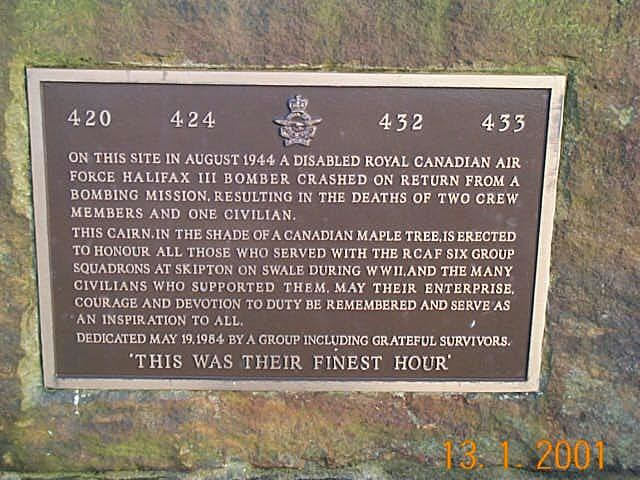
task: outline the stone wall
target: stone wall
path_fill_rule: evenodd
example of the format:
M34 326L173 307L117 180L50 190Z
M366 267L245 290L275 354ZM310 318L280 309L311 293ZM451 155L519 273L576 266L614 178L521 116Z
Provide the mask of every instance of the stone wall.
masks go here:
M634 478L640 474L640 397L638 328L640 300L640 5L637 0L507 0L384 0L219 0L3 0L0 4L0 372L0 473L0 478L452 478L469 478L465 471L444 472L444 440L475 439L485 468L474 473L474 478L567 478L560 474L534 472L539 438L605 441L605 473L575 473L575 478ZM47 391L42 386L38 330L25 77L26 66L131 68L286 69L341 71L391 71L537 73L567 74L568 81L544 351L542 391L535 394L464 394L255 393L163 391ZM525 467L503 471L500 441L509 439L512 459Z

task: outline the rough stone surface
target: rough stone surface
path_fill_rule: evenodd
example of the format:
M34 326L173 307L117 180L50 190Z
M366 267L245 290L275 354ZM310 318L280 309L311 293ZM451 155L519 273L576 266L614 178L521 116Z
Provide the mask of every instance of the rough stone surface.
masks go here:
M473 478L568 478L563 473L535 473L538 439L605 441L606 473L573 473L572 478L635 478L640 475L640 397L638 328L640 300L640 2L636 0L549 1L529 0L297 1L225 0L3 0L0 4L0 384L0 474L1 480L36 478L172 479L229 478L469 478L466 471L445 472L443 441L474 439L486 468L476 471ZM532 73L563 73L568 79L559 188L552 256L552 277L545 338L542 392L523 395L471 394L395 394L48 391L42 388L38 336L25 77L25 66L88 67L288 68L351 71L371 70ZM500 440L511 443L511 457L525 467L502 471Z

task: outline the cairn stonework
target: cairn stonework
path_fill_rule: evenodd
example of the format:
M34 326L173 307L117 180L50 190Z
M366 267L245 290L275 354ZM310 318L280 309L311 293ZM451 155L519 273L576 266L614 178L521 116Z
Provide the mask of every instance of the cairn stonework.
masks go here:
M0 234L0 478L382 478L536 478L541 477L636 478L640 471L637 450L639 435L638 338L639 284L640 64L640 4L636 1L546 2L429 0L422 2L350 1L187 1L9 0L0 4ZM366 230L366 255L393 244L397 228L349 228L347 224L375 223L381 199L402 201L400 193L470 193L503 193L492 202L535 197L532 178L512 173L481 174L483 158L457 151L439 167L462 172L422 172L429 152L393 159L398 152L380 152L370 168L355 165L390 134L410 136L428 119L441 131L466 125L465 120L435 122L414 90L399 110L390 100L373 123L378 132L368 140L349 133L366 127L364 122L339 123L357 113L355 93L337 102L297 83L260 102L249 86L242 95L218 95L235 126L222 140L238 144L224 152L200 143L203 133L226 129L217 111L201 101L170 110L177 93L157 90L154 103L142 95L118 95L132 115L129 119L99 105L102 89L75 96L79 104L58 109L64 128L81 130L92 146L45 175L36 166L28 77L31 69L131 72L154 79L158 72L332 74L505 76L566 78L557 167L552 235L550 239L547 301L539 308L545 321L539 359L539 385L527 392L377 391L236 390L171 388L49 388L41 324L47 309L39 283L50 280L54 311L63 308L53 335L83 340L87 352L114 331L79 328L78 315L65 317L64 297L124 299L124 289L151 287L145 251L150 235L186 236L194 255L225 257L227 248L248 246L246 222L278 223L293 248L314 247L313 255L333 242L347 244L348 230ZM178 261L172 240L161 240L168 263L199 293L161 295L187 299L185 315L204 315L194 301L227 299L216 307L232 310L236 298L273 298L275 308L296 308L296 300L327 299L321 285L295 285L299 262L254 260L267 273L260 279L230 279L226 261ZM401 305L423 294L432 272L425 258L379 261L386 271L366 284L367 299L357 298L363 259L335 262L306 258L302 270L330 278L332 307ZM360 327L332 339L317 331L297 332L309 342L354 342L362 332L384 352L405 348L398 365L444 375L456 360L453 351L469 348L470 336L455 332L438 334L452 359L422 359L442 356L425 333L394 337L367 324L368 312L337 310L345 324ZM46 217L50 226L69 233L57 238L51 251L63 252L75 245L103 246L101 261L78 261L72 252L55 257L66 268L78 264L70 289L64 275L45 279L37 265L40 260L38 190L49 178L53 201L63 189L77 216L53 208ZM298 365L335 375L335 368L365 368L364 357L351 360L341 344L297 362L286 343L297 339L264 330L266 344L245 352L247 365L297 373ZM173 338L207 343L208 363L225 371L224 353L213 360L212 337L178 331L182 313L163 308L160 299L152 321L158 352L131 349L133 366L152 360L138 355L161 353L153 365L176 366ZM481 205L468 220L482 225L488 210L505 229L465 229L487 243L497 243L507 256L512 233L537 225L537 205ZM504 257L441 262L460 284L464 267L515 291L514 306L523 305L521 265ZM529 112L493 110L473 121L479 132L484 126L538 144ZM188 152L220 156L192 156L201 168L177 169L154 163L173 150L149 148L152 142L168 142L177 135L190 136ZM108 348L75 364L69 358L75 351L59 344L60 372L80 376L96 365L117 367L124 357L110 357ZM454 312L466 330L484 329L497 298L461 298L456 307L481 310ZM386 222L423 221L411 239L428 244L444 231L464 231L464 227L431 229L416 211L399 205L381 217ZM230 333L250 333L250 322L271 317L260 309L253 318L229 311L208 316L209 323ZM150 322L147 313L110 311L110 305L86 302L77 313L104 313L114 323ZM269 149L301 162L281 172L266 164L250 142L269 142ZM233 188L210 188L224 181L207 162L232 162L246 154L255 170L224 167ZM164 108L161 128L144 137L132 114ZM316 215L306 214L297 192L325 192L330 206ZM362 176L392 173L405 190L361 187ZM162 210L157 219L137 218L140 199L149 193ZM523 363L497 362L490 370L520 380ZM189 205L199 202L193 222L208 224L200 233L171 216L189 214ZM415 323L414 311L396 311L392 320L400 332ZM100 130L119 129L120 145L100 143ZM327 311L288 311L292 322L310 312L318 322L326 321ZM265 113L254 136L239 138L257 120L244 109ZM86 153L106 168L70 167ZM489 352L503 352L502 335L482 341ZM433 351L409 360L418 346L398 346L398 342L416 342ZM375 379L378 360L374 351L366 359L367 373ZM45 131L51 155L67 147ZM277 274L279 289L292 288L291 295L268 296ZM526 170L525 159L510 159L503 170ZM487 357L466 364L467 374L487 366ZM114 236L108 243L95 238L72 239L72 226L80 236ZM447 314L451 297L429 305ZM337 181L335 173L344 173L342 188L316 183ZM214 295L220 284L245 291ZM360 142L360 151L347 152L340 145ZM216 228L218 214L234 228ZM310 227L293 229L298 214ZM536 242L538 231L514 241ZM99 215L129 215L116 223ZM102 295L79 295L94 289L111 290ZM305 187L288 189L299 176ZM140 324L125 333L146 333ZM534 94L526 108L538 109ZM331 225L328 218L342 218L341 225ZM194 237L210 234L209 244ZM509 92L493 94L506 102ZM170 188L148 188L159 181ZM501 153L486 153L494 163ZM124 252L136 261L118 260ZM275 239L265 248L280 248Z

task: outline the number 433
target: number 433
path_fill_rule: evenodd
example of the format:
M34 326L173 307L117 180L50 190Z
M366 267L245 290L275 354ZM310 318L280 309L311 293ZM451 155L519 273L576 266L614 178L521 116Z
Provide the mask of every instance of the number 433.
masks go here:
M499 113L495 115L497 118L498 124L497 132L506 132L512 128L512 133L519 133L525 128L525 115L522 114ZM489 132L493 131L496 126L493 113L488 113L480 124L485 130ZM511 120L513 115L513 121Z

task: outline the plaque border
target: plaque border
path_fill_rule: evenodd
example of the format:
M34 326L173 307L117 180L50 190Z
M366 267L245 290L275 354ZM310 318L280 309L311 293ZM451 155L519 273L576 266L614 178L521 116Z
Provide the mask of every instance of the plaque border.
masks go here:
M274 391L467 392L530 392L539 390L546 306L550 276L550 256L559 162L566 77L562 75L547 75L395 73L345 73L286 71L128 70L27 68L27 82L35 230L40 330L44 384L45 388L92 389L152 389ZM55 373L49 239L44 132L41 89L41 82L102 83L121 83L286 86L410 87L521 89L550 89L550 96L542 190L529 348L526 380L518 381L473 380L467 381L382 380L268 380L172 379L60 377Z

